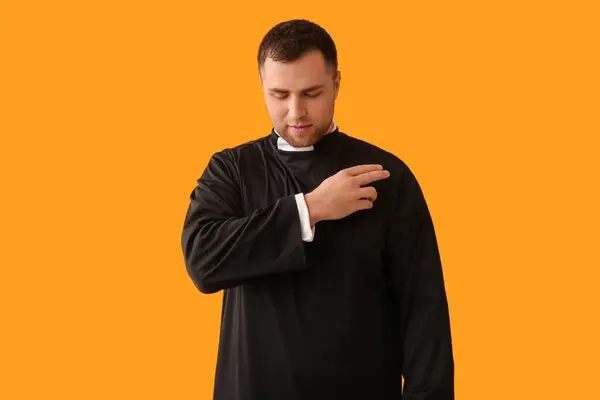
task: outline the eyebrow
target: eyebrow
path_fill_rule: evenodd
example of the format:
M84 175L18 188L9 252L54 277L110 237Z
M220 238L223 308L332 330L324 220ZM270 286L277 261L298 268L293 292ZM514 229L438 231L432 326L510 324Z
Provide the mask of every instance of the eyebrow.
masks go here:
M318 89L320 89L324 87L324 85L316 85L303 89L303 92L307 92L312 91ZM276 88L272 88L268 90L271 92L282 93L287 94L285 93L289 93L289 91L287 90Z

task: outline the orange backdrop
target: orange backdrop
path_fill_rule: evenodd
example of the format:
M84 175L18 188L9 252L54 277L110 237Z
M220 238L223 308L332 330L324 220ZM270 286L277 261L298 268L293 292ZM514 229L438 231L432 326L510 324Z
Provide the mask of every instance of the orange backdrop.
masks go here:
M307 18L323 25L337 42L342 79L335 119L341 130L391 150L411 166L423 187L436 226L450 304L455 351L457 400L600 398L597 382L599 350L599 165L598 9L590 2L501 1L383 2L265 1L249 3L179 1L35 1L3 0L0 4L1 251L1 308L0 399L211 399L222 293L202 296L186 273L180 246L181 229L190 194L211 153L269 133L270 127L256 71L256 48L270 26L288 18Z

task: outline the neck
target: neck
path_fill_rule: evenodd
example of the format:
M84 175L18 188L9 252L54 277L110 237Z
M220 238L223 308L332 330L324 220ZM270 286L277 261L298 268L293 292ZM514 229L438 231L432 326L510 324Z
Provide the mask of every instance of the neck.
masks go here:
M333 121L334 120L332 120L329 127L328 128L326 135L330 133L334 130L335 125Z

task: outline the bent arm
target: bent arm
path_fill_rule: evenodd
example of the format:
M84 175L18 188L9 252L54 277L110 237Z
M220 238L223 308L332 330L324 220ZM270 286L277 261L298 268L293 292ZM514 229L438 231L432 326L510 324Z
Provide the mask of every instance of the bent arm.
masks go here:
M305 256L297 202L294 195L286 196L278 199L264 209L258 209L249 215L244 216L242 210L242 196L232 162L222 153L216 153L211 159L190 196L190 201L185 218L182 235L182 248L187 271L197 288L204 293L213 293L226 288L237 286L250 279L270 274L302 269L306 268Z

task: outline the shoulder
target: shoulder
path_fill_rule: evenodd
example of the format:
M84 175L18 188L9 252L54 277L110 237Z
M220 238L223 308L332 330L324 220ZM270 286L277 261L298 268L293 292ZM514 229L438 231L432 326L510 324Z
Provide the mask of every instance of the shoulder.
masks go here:
M212 153L209 161L209 165L218 165L227 169L230 175L239 172L241 166L248 162L252 162L256 160L257 155L264 154L266 148L269 144L268 140L269 136L267 135L232 146L223 148Z
M351 154L353 159L356 158L358 163L380 164L393 175L400 177L406 174L412 175L412 172L406 162L399 156L388 150L374 144L342 132L347 147L347 151Z
M264 152L265 148L269 145L268 140L269 136L267 135L238 144L234 146L224 148L218 151L214 152L211 158L217 161L233 164L238 164L240 161L249 156L255 156L256 154Z
M414 201L414 199L423 197L422 189L415 173L404 159L388 150L369 142L349 135L344 133L345 150L351 160L352 164L380 164L385 169L390 172L390 177L382 181L374 182L373 186L397 200L402 199Z

